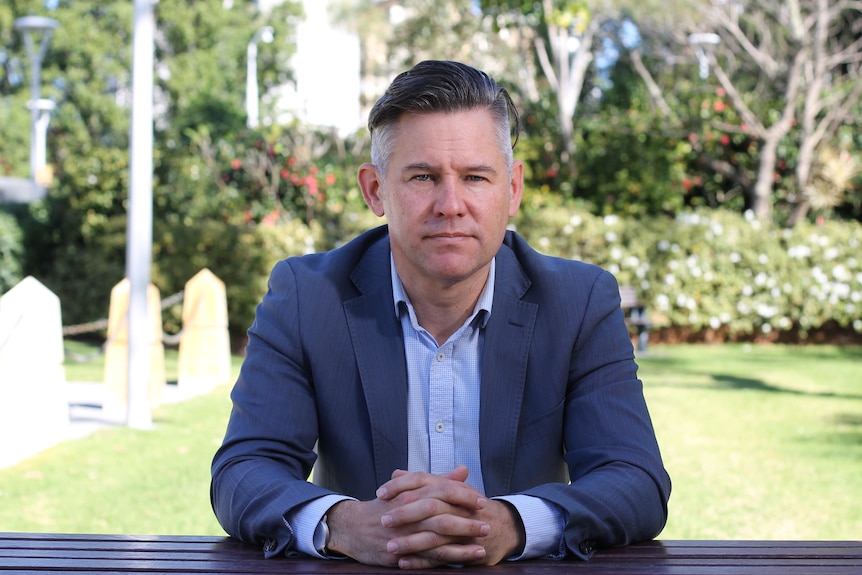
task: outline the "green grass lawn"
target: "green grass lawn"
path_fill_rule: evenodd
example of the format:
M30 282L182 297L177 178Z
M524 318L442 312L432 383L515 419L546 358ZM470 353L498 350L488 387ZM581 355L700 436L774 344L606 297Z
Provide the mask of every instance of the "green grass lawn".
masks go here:
M668 524L662 538L793 539L862 539L862 348L759 346L729 345L709 347L698 346L654 347L639 361L648 401L665 460L674 483Z
M665 460L674 482L669 522L662 538L791 539L862 539L862 348L759 346L728 345L724 346L654 346L639 361L647 397ZM0 531L36 531L179 534L223 534L210 511L208 496L210 459L221 440L229 410L228 385L179 404L164 405L153 411L154 429L145 432L122 427L99 430L86 438L62 443L30 459L0 471ZM68 365L67 378L71 381L101 379L101 365ZM167 352L166 367L169 381L176 368L176 352Z

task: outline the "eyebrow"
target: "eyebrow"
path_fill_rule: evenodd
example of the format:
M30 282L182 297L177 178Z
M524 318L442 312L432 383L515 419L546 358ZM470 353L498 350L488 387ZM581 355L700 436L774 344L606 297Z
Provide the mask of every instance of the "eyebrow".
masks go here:
M439 169L427 163L419 162L406 165L402 170L402 172L434 172ZM496 174L497 170L491 166L483 164L478 164L476 165L469 165L462 168L458 168L459 171L471 173L483 173Z

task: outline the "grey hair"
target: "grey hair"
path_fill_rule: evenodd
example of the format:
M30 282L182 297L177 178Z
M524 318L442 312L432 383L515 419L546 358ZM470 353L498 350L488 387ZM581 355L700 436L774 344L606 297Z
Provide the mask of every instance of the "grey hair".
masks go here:
M374 105L369 115L368 128L371 135L371 159L385 179L397 132L398 120L406 113L425 113L466 111L481 108L489 110L496 124L497 139L507 167L510 173L514 162L513 151L518 141L520 126L519 114L507 91L484 72L460 62L431 60L421 62L409 70L401 73L392 82L386 92Z

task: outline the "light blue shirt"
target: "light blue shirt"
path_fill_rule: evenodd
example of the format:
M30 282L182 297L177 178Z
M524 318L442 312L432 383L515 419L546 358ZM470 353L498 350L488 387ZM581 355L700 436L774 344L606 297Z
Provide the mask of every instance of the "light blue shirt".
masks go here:
M414 310L391 260L391 273L395 314L401 320L408 374L408 470L441 474L449 472L459 465L466 465L470 472L466 482L484 494L479 441L479 417L482 352L485 327L490 317L494 297L495 259L491 264L488 279L473 311L461 327L441 345L419 324ZM547 556L559 557L564 554L563 543L564 517L561 509L539 498L523 495L511 495L496 498L508 501L517 509L525 526L526 542L523 554L513 559ZM351 498L339 495L329 495L310 502L284 519L295 535L297 550L313 556L321 556L317 550L322 548L324 535L319 523L328 509L337 502Z

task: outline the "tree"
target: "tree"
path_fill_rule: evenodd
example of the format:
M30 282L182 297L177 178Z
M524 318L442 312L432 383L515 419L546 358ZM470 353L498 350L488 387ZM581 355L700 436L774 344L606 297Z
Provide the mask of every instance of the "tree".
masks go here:
M29 217L21 224L26 234L25 272L36 276L62 298L66 322L88 321L105 314L109 289L124 276L130 98L132 5L127 2L54 2L52 11L44 9L42 1L33 0L0 7L1 38L7 40L6 23L26 14L47 14L59 21L43 66L44 94L59 104L48 135L48 159L57 174L45 201L31 205ZM156 7L156 99L154 203L156 220L180 215L179 222L190 223L183 215L199 201L209 201L212 189L196 188L197 194L172 186L171 172L191 153L187 130L194 127L222 137L244 127L243 103L247 41L263 22L276 27L276 43L261 46L259 53L260 77L265 89L288 80L293 20L301 12L297 3L285 1L264 18L250 2L228 10L221 0L203 0L191 3L180 0L162 0ZM18 134L19 124L0 124L0 157L12 160L12 172L26 174L26 159L14 149L26 135ZM9 65L0 85L4 95L23 108L29 84L12 82L15 65ZM7 61L24 60L22 43L16 38L9 38Z
M533 79L538 77L533 68L537 64L556 101L556 113L563 148L560 163L570 166L575 149L574 128L574 118L590 64L594 59L594 41L604 16L590 9L589 2L582 0L568 0L563 2L520 0L482 0L480 4L483 11L493 17L498 28L512 34L513 42L524 55L523 61L527 71L522 77ZM534 101L539 98L539 91L532 82L527 82L527 91Z
M793 136L798 142L796 177L796 209L789 222L794 223L804 216L810 204L809 185L818 147L827 142L858 109L862 92L862 56L862 37L859 32L862 19L862 3L851 0L794 0L787 2L755 0L746 3L712 1L701 5L704 22L720 36L721 42L710 54L712 70L745 123L738 128L748 131L760 141L758 172L751 194L752 209L759 219L769 222L773 217L773 192L779 147L783 139Z

